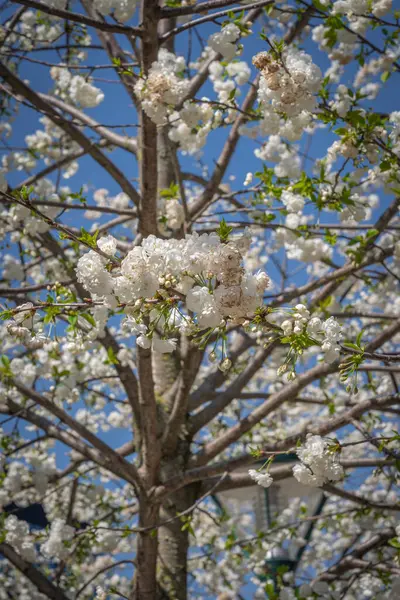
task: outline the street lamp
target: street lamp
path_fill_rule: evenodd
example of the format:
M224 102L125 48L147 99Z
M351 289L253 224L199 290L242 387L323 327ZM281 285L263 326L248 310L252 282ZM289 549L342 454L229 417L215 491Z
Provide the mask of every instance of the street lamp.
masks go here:
M276 481L268 488L263 488L255 483L250 486L218 492L215 497L218 504L228 515L240 517L251 512L253 516L252 525L247 527L246 535L255 535L259 532L266 532L273 527L274 520L289 506L292 499L299 498L307 507L307 516L316 517L321 513L327 498L320 489L301 484L293 475L284 479ZM295 571L307 544L300 547L289 542L287 546L274 549L266 555L265 566L265 578L273 579L275 592L278 586L278 575L282 567L286 567L286 571ZM311 538L316 519L312 518L302 524L297 529L299 536L307 543ZM276 455L273 464L277 466L282 464L293 465L298 461L296 453ZM235 471L239 473L246 472L248 468Z

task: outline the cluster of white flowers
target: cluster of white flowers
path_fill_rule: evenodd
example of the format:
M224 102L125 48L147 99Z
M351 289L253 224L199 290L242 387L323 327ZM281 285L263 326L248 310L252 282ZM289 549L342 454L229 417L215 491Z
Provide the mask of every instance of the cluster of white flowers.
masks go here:
M217 101L224 106L225 111L218 108L214 113L214 128L224 122L228 124L233 122L237 116L237 110L235 106L241 93L240 87L249 81L251 74L250 68L246 61L234 60L226 64L226 62L213 61L209 67L209 78L213 85L213 89L217 95Z
M284 144L279 135L271 135L266 143L261 148L257 148L254 151L254 155L262 161L269 161L278 164L274 167L275 175L278 177L289 177L292 179L296 179L300 176L301 170L301 162L294 146L288 146ZM245 131L242 129L243 133L248 133L249 130Z
M98 188L93 194L93 199L96 205L100 207L112 207L116 209L116 211L128 209L130 206L130 200L128 195L123 192L119 192L116 196L111 196L108 190L104 188ZM89 210L84 213L85 218L90 219L97 219L101 217L103 213L93 210Z
M4 526L6 534L5 540L20 554L22 558L30 562L34 562L36 559L36 553L34 545L30 535L28 524L24 521L20 520L14 515L9 515L5 520Z
M44 495L47 489L51 475L56 472L55 457L41 453L37 453L29 457L29 462L33 468L32 477L32 481L36 490L40 496Z
M79 105L83 108L92 108L97 106L104 100L104 93L90 83L90 79L84 77L80 75L72 75L65 65L61 65L58 67L51 67L50 74L52 78L56 83L56 88L55 92L62 97L70 99L74 103Z
M270 487L273 482L273 480L271 476L268 472L263 473L253 469L249 469L248 473L249 473L250 477L259 485L262 487L266 488Z
M340 117L344 117L350 109L353 99L349 92L349 89L345 85L341 84L337 88L335 94L335 100L331 102L331 108L337 112Z
M26 469L19 461L14 461L7 465L7 473L5 478L2 482L2 485L0 489L0 508L8 504L14 498L15 494L18 494L26 480ZM2 459L0 472L2 472L4 468L4 461Z
M371 2L367 0L335 0L332 9L332 14L344 15L349 21L351 28L344 28L335 30L336 42L333 46L330 42L329 27L323 23L313 28L312 35L313 40L318 43L321 49L327 52L333 64L325 75L330 75L331 81L337 81L337 77L343 70L343 66L349 63L358 47L359 41L357 34L364 34L371 22L368 18L369 13L379 18L390 12L392 5L392 0L375 0ZM392 64L396 59L396 52L389 48L382 56L372 58L360 67L355 79L355 86L359 85L362 79L369 75L375 75L391 68ZM375 88L379 87L374 83Z
M168 298L171 289L186 296L186 305L189 310L195 312L197 325L202 328L217 327L226 318L240 323L253 314L262 301L262 295L269 282L267 275L261 271L254 276L242 267L242 259L250 244L250 237L246 234L227 243L222 243L217 234L199 234L194 233L180 240L172 239L163 240L152 236L144 239L141 245L132 249L123 260L118 271L112 275L106 268L107 259L92 250L79 259L77 270L78 279L91 293L103 298L114 308L118 301L140 307L145 299L151 299L158 292ZM159 327L174 328L186 333L195 326L195 322L174 309L166 320L154 308L149 317L156 321ZM175 348L176 340L162 340L154 331L153 348L160 352L170 352ZM98 247L111 256L116 252L116 241L111 235L99 240ZM147 329L144 325L136 322L130 324L137 327L138 344L149 348L151 341L145 337Z
M104 521L100 521L98 525L99 529L96 533L96 544L101 552L111 552L117 547L120 537L118 533L112 529L110 529L108 523Z
M287 252L288 258L300 261L308 264L307 271L310 272L315 268L313 264L324 259L329 259L332 255L332 247L320 238L305 238L296 236L296 230L298 226L307 223L307 217L299 213L291 212L286 216L285 223L285 227L278 227L275 233L275 237L276 247L284 246Z
M390 139L393 143L394 147L394 151L398 154L400 153L400 111L395 111L390 114L389 118L392 129L390 135Z
M25 153L17 152L11 153L7 159L9 168L14 166L19 170L22 168L29 170L35 168L38 156L44 159L45 164L48 165L80 150L79 144L70 138L46 116L39 119L45 128L37 130L33 134L29 134L25 137L25 141L30 152ZM51 181L44 179L38 182L35 186L35 192L44 194L46 192L48 195L56 193L56 187ZM63 178L67 179L73 176L78 170L78 161L72 161L63 165Z
M305 200L302 196L298 195L286 190L282 192L281 200L285 206L285 207L289 213L295 213L302 212L305 204Z
M251 71L248 65L245 61L232 61L227 65L218 61L214 61L209 65L210 80L213 84L213 88L217 95L218 101L225 104L229 104L231 94L239 95L240 93L237 87L247 83L251 75ZM217 120L220 112L216 111Z
M158 125L163 125L167 123L168 117L172 111L171 107L174 107L183 101L190 85L189 81L179 76L185 68L185 61L183 57L179 57L163 48L160 48L158 55L158 60L153 63L149 70L147 77L139 78L135 85L135 93L141 101L142 107L150 119Z
M332 7L332 14L356 15L357 16L366 15L370 12L377 17L381 17L388 13L392 7L392 0L375 0L372 2L369 0L336 0Z
M19 29L24 38L20 41L18 34L11 34L9 40L11 42L17 41L25 50L31 50L37 42L46 46L54 42L63 32L62 22L58 19L50 16L46 17L46 22L37 19L37 12L29 10L23 13L20 18Z
M8 281L16 280L17 281L21 281L24 277L24 269L20 262L16 258L10 254L5 254L3 260L2 276Z
M340 355L340 348L338 343L342 336L341 331L341 327L334 317L330 317L325 321L318 317L311 317L309 310L303 304L299 304L295 307L292 319L287 319L280 325L287 337L293 333L298 335L306 332L309 336L321 343L321 348L324 353L324 358L327 363L333 363Z
M208 98L204 97L201 103L195 103L191 101L185 101L183 108L179 111L172 112L169 117L169 122L171 127L168 133L169 138L174 142L178 144L182 152L191 155L198 153L205 144L209 133L218 122L213 121L213 110Z
M56 518L52 523L48 540L41 545L41 552L47 557L52 559L57 558L61 560L67 557L69 552L68 547L63 543L70 541L74 535L74 528L66 524L64 520Z
M107 594L105 590L100 586L97 586L96 591L96 595L95 600L106 600L107 596Z
M298 448L296 452L302 464L296 464L293 468L294 477L302 484L315 487L320 487L328 481L337 481L343 478L344 472L342 467L338 461L337 453L331 450L329 440L325 439L318 435L308 434L305 444Z
M164 216L166 221L165 223L166 227L170 230L175 231L179 230L183 224L185 220L185 213L182 205L177 198L168 198L163 204L161 212L162 216ZM164 230L163 233L167 233Z
M317 597L325 600L339 600L342 596L342 592L332 590L328 584L324 581L314 581L311 586L309 583L303 584L299 587L299 592L301 600L308 598L313 598Z
M280 58L274 58L269 52L261 52L253 58L253 64L260 70L262 75L258 92L259 100L263 106L270 104L275 112L285 114L291 117L300 116L305 110L307 114L315 109L316 103L315 95L318 91L322 80L322 75L318 66L314 64L311 57L304 52L290 48L283 52Z
M33 330L33 304L29 302L22 305L18 306L17 311L14 315L11 323L7 325L7 330L10 335L16 338L27 347L31 349L38 349L43 347L47 343L47 338L40 333Z
M351 159L360 159L360 157L364 155L368 159L370 163L374 164L379 161L380 152L379 148L375 144L366 142L362 143L357 142L357 140L353 132L349 128L349 133L339 140L337 140L327 149L327 164L330 165L334 163L339 155L339 156Z
M211 35L208 40L208 46L212 48L216 52L222 55L225 60L230 61L235 57L237 50L235 42L240 38L240 29L234 23L229 23L222 28L220 32L217 32Z
M94 4L96 9L103 15L107 15L112 12L116 20L123 22L127 21L133 17L138 0L95 0Z
M270 135L269 139L261 148L257 148L254 152L255 156L263 161L269 161L278 164L274 167L274 171L277 177L288 177L292 179L297 179L301 173L301 161L295 146L288 146L284 143L279 135ZM241 133L251 136L252 128L248 129L242 128Z
M9 226L14 228L17 227L20 235L29 230L29 233L33 235L39 233L43 233L49 229L51 225L39 217L34 215L30 209L23 205L19 204L11 207L3 216L7 221ZM62 199L67 200L71 190L65 186L58 188L58 193L56 193L56 185L49 180L44 178L35 184L34 191L37 199L42 200L49 200L53 202L58 202ZM59 207L55 206L50 206L46 208L46 215L50 218L55 218L60 211ZM12 259L7 259L8 265L12 265L16 268Z

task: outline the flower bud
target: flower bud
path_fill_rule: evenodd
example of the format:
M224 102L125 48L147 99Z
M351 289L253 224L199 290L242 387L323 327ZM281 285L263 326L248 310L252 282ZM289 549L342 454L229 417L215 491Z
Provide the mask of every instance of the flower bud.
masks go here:
M228 372L232 365L232 361L228 358L226 358L220 363L219 368L223 373L224 373Z
M210 352L209 357L210 362L214 363L217 359L217 355L216 355L215 351L211 351L213 352Z

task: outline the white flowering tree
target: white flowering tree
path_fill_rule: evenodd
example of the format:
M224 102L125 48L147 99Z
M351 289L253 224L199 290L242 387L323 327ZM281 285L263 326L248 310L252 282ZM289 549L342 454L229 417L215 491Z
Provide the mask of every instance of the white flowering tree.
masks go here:
M400 594L399 534L400 396L400 112L394 112L398 95L400 14L392 0L273 0L233 2L229 0L6 0L0 33L1 165L1 323L0 600L39 600L241 598L357 600L397 599ZM274 487L290 477L325 496L317 515L295 497L259 531L250 532L253 515L247 510L223 510L219 495ZM289 543L300 549L294 570L269 571L265 560Z

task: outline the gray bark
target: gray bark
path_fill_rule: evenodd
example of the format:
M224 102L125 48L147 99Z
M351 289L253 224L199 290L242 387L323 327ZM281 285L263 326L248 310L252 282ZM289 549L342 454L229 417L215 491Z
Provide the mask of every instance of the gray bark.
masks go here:
M176 518L178 514L188 509L195 503L198 492L198 485L194 484L185 487L169 497L167 501L160 508L160 522L171 520L170 522L159 528L158 543L158 566L157 575L159 587L158 600L187 600L187 559L189 547L189 533L187 529L183 530L184 521L180 518ZM184 455L187 449L180 447L177 452L175 460L169 460L167 466L163 468L165 478L183 471Z

